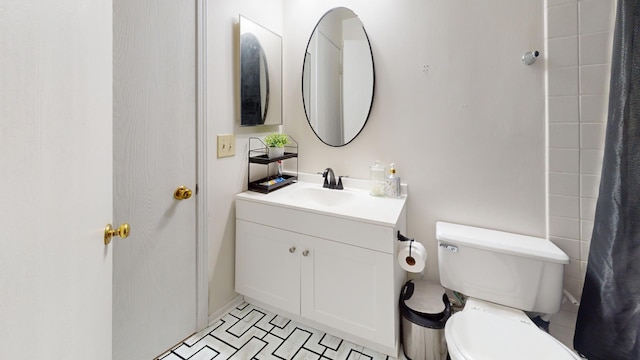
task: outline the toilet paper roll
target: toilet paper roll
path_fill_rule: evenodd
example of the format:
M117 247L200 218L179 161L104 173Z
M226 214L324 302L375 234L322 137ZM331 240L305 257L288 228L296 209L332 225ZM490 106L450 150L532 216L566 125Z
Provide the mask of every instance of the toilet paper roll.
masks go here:
M425 268L427 256L427 252L423 245L416 241L409 241L400 243L400 247L398 251L398 256L397 258L401 268L409 272L416 273L422 272Z

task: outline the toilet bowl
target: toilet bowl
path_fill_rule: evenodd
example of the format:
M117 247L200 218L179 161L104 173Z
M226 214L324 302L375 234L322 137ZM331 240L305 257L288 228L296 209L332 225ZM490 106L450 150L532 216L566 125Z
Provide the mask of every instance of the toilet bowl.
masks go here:
M464 309L450 317L445 326L445 338L451 360L485 359L490 360L548 360L581 359L574 352L533 323L524 311L548 314L556 313L561 305L564 267L569 261L569 257L552 243L545 239L443 222L437 222L436 233L441 284L446 288L467 295L467 300Z
M581 359L578 355L547 333L541 330L521 311L473 299L468 299L464 310L451 317L445 327L445 337L450 358L454 360L488 359L495 360L504 359L535 360L550 359L548 360Z

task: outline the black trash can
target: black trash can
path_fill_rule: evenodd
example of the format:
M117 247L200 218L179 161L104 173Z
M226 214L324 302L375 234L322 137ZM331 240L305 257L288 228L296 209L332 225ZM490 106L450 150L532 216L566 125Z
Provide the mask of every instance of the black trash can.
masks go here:
M402 321L402 336L404 355L411 360L446 360L448 354L444 334L445 323L451 315L451 305L443 287L438 283L422 280L410 280L403 286L400 297L399 304Z

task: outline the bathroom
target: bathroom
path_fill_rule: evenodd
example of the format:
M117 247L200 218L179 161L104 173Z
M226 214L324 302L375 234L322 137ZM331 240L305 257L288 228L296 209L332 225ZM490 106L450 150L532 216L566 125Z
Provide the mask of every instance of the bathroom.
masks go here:
M330 165L337 174L366 179L373 160L396 164L401 177L409 186L407 219L410 235L423 241L429 253L436 254L435 221L442 220L549 238L572 258L565 272L565 288L579 298L582 289L602 159L615 0L548 1L545 8L540 1L475 3L461 2L362 2L354 1L316 2L282 1L282 29L284 48L284 130L301 143L300 172L315 173ZM331 147L319 142L307 123L301 97L301 70L309 35L324 12L337 5L351 8L364 23L373 51L376 78L374 100L369 120L358 137L345 147ZM223 22L238 12L280 33L278 14L269 14L270 7L245 7L239 2L225 7L226 12L216 12L216 30L208 29L217 43L230 42L233 30ZM553 333L566 344L572 344L574 315L564 313L551 324ZM229 82L212 96L211 107L224 108L229 118L234 115L229 92L233 80L227 76ZM236 156L233 160L215 162L212 173L227 172L231 161L234 174L244 174L245 160ZM245 187L243 175L226 180L226 200L231 207L234 195ZM246 132L230 121L216 121L210 134ZM233 225L232 212L222 211L210 218L218 230ZM548 48L531 67L519 61L525 51ZM208 75L219 80L233 65L233 58L216 59L218 73ZM427 277L437 278L437 262L427 262ZM220 240L232 252L233 232ZM545 65L549 67L549 90L545 93ZM575 313L578 308L566 303L563 309ZM220 307L226 300L221 299L210 307ZM229 283L227 299L235 295ZM228 271L233 271L233 264L227 264Z
M550 238L572 258L565 272L565 288L579 298L582 287L601 165L615 0L575 0L466 2L394 1L245 1L208 1L207 6L207 46L217 51L207 57L207 109L208 194L207 203L209 290L208 315L216 314L237 296L234 290L234 195L246 189L246 159L247 137L279 130L277 126L262 129L240 128L237 120L234 46L237 17L240 13L283 36L283 130L300 142L299 171L312 174L329 166L339 174L364 179L373 160L396 164L400 176L409 186L407 217L409 234L424 243L429 253L435 253L435 221L442 220ZM358 137L345 147L331 148L318 141L306 122L300 89L303 54L311 31L322 14L335 6L347 6L360 16L371 42L376 76L374 103L367 124ZM571 344L572 331L571 304L565 304L562 319L552 322L552 332L565 343ZM216 134L236 134L236 156L216 159ZM527 67L520 60L525 51L541 50L541 59ZM437 279L437 263L429 260L425 277Z

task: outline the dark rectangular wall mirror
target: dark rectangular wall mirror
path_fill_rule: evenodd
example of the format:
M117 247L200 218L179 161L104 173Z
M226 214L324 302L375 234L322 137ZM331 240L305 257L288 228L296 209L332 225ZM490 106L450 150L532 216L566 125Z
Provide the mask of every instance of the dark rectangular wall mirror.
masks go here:
M240 120L241 126L273 125L282 125L282 37L241 15L239 19L240 37L240 87L240 112Z

